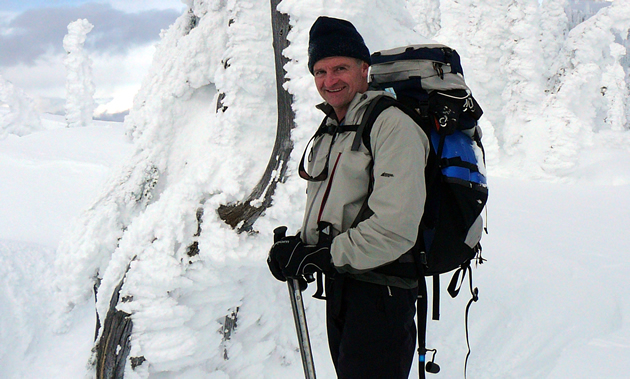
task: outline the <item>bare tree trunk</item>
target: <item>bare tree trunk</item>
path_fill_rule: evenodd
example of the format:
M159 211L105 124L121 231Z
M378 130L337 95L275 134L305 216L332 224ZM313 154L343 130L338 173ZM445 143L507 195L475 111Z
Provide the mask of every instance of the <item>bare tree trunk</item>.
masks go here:
M129 301L131 299L119 299L120 291L125 281L126 273L114 290L110 302L110 306L104 321L103 332L95 347L96 353L96 379L120 379L124 377L124 371L128 355L131 347L130 342L130 337L132 329L132 322L129 314L120 310L115 309L120 300L121 302ZM101 323L97 323L97 335Z
M295 115L292 108L292 96L283 86L286 80L284 66L289 60L281 53L289 44L287 37L290 28L288 15L277 12L277 6L281 0L271 0L273 44L275 59L278 117L276 138L272 153L265 171L262 177L247 198L240 202L219 206L218 211L221 218L233 228L237 228L239 233L244 231L253 232L253 225L258 218L272 203L272 198L278 182L284 182L286 175L287 165L293 146L290 136L291 130L294 126L294 119ZM250 203L257 201L262 198L261 206L255 206Z

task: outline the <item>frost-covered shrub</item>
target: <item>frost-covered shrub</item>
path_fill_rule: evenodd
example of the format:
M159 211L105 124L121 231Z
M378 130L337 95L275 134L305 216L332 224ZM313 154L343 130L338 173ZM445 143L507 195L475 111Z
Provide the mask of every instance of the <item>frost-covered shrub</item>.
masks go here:
M25 94L23 90L13 85L12 83L0 76L0 105L4 105L0 110L0 139L9 134L14 134L19 136L23 136L42 129L42 125L39 115L35 110L33 105L33 101Z

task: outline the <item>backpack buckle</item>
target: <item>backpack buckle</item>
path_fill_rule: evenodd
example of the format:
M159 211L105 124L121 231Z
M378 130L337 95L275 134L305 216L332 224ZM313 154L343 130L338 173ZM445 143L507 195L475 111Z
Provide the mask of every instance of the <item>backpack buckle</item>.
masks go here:
M442 68L443 63L433 62L433 68L436 72L439 77L443 80L444 78L444 72Z

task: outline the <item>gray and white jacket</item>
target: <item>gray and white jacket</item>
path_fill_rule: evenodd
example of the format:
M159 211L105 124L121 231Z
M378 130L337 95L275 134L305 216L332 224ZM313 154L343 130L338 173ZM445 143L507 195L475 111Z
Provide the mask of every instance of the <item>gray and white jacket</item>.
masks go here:
M424 172L429 152L429 142L427 136L413 120L398 108L390 107L381 113L371 129L370 140L372 155L362 143L359 151L350 151L356 132L350 131L334 134L324 134L315 138L308 156L308 171L312 176L322 172L328 161L328 176L324 181L307 183L307 201L301 235L306 244L318 243L318 221L324 221L332 224L334 238L331 247L332 261L338 271L363 281L406 288L416 287L418 281L379 274L369 270L395 261L410 249L416 242L420 220L423 214L426 191ZM370 101L379 95L390 94L380 91L368 91L362 94L357 93L349 106L343 125L358 125ZM352 226L368 194L373 171L373 189L368 201L368 205L373 214L353 227ZM328 117L326 123L333 126L338 123L335 119ZM317 107L326 109L325 103Z

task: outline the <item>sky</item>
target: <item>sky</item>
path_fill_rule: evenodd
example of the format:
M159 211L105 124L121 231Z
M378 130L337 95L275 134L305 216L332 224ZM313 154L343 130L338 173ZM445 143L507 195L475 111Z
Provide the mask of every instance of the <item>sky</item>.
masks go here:
M83 17L95 26L87 36L85 47L91 59L96 92L95 97L100 106L97 110L97 114L105 112L109 114L123 113L131 107L133 98L150 66L155 46L159 41L160 31L169 27L187 7L179 0L2 0L0 4L0 75L24 91L34 100L39 112L62 113L64 106L66 70L63 64L64 52L62 42L70 22ZM123 116L119 114L114 116L105 116L120 120Z

